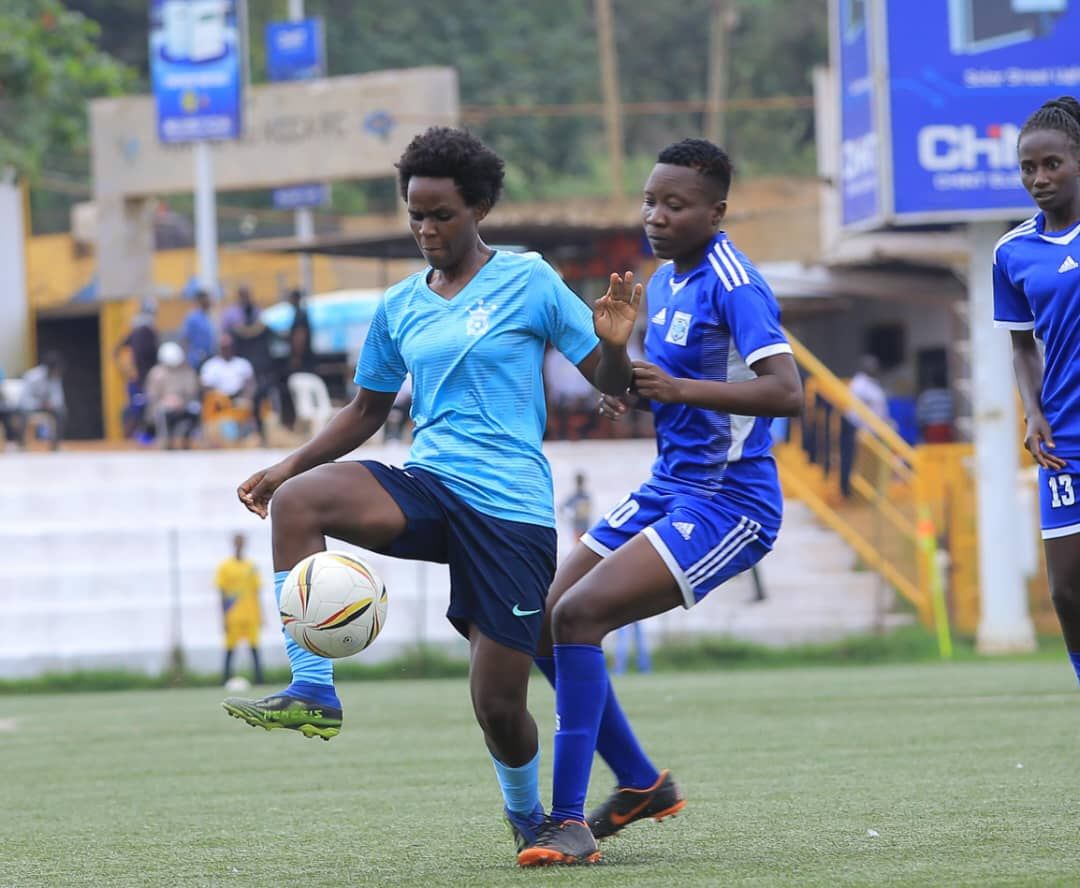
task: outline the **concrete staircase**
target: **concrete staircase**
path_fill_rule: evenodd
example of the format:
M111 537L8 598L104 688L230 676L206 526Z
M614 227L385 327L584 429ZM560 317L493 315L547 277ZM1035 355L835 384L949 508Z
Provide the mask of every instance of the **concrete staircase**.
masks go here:
M268 663L284 662L273 598L269 525L244 510L235 499L235 488L247 475L284 455L273 451L237 450L216 452L0 453L0 558L7 581L0 585L0 606L5 630L0 637L0 678L76 668L114 666L157 672L167 663L171 646L179 643L192 666L210 671L218 668L222 639L220 605L212 581L217 563L229 553L232 533L244 532L265 580L262 596L267 621L261 645ZM775 550L759 568L767 598L757 603L749 576L740 577L718 590L692 611L675 611L652 620L645 629L652 641L711 632L773 645L832 639L890 624L893 598L874 574L854 571L854 556L837 536L820 528L800 503L788 502L784 527ZM445 566L400 561L362 552L384 578L391 592L389 618L379 642L363 655L368 661L391 656L410 644L429 643L464 652L464 643L444 620L449 578ZM569 495L576 471L586 471L597 515L646 478L654 450L651 440L557 443L548 446L558 502ZM368 446L361 456L399 463L405 458L405 448ZM565 553L573 543L567 528L560 528L560 551Z

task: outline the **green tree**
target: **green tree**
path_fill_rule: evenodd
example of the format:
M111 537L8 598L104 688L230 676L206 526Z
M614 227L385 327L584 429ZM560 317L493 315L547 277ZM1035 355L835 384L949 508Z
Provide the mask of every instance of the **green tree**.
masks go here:
M0 166L14 166L20 173L34 179L45 166L73 171L86 170L88 134L86 101L92 97L122 94L134 85L132 71L100 50L95 43L99 30L97 24L66 8L58 0L0 0Z

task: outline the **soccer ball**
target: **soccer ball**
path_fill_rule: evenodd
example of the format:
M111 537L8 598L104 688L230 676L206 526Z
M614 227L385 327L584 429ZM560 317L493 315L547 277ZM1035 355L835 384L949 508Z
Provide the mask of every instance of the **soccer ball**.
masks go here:
M369 565L355 556L342 552L325 551L313 554L303 559L290 571L283 585L279 608L281 620L285 630L300 646L322 657L339 658L350 656L368 647L377 636L386 618L388 596L384 583Z
M229 693L236 694L246 693L251 688L251 684L248 679L242 676L234 676L229 678L224 687Z

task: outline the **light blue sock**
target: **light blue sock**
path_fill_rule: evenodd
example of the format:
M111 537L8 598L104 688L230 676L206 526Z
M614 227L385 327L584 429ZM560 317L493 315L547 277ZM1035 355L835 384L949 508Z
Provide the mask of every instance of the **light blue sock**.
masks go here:
M540 802L538 777L539 773L540 753L539 748L532 760L519 767L509 767L493 756L492 760L506 808L509 812L524 817L531 817L539 808L539 815L543 816L543 810Z
M1079 681L1080 679L1080 652L1069 652L1070 661Z
M291 665L293 686L298 683L329 686L332 690L334 684L332 660L321 657L301 647L283 630L287 654ZM289 571L276 571L274 577L275 597L279 604L283 585Z

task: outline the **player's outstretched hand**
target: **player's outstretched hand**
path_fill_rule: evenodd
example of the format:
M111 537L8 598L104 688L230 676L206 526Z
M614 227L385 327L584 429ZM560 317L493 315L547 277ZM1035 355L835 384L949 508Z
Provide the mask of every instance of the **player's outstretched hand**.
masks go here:
M594 326L597 336L607 344L618 347L626 345L633 331L639 305L642 301L643 289L642 284L633 284L633 272L627 272L621 277L615 273L611 273L608 291L594 304L593 311Z
M1067 467L1066 461L1047 451L1054 449L1055 445L1049 425L1045 417L1041 415L1031 417L1027 422L1027 429L1024 443L1026 448L1040 466L1051 471L1061 471Z
M605 394L601 394L599 404L599 412L602 417L614 421L620 420L631 408L631 400L625 397Z
M681 380L671 376L654 364L636 359L632 362L633 372L633 379L632 390L636 392L645 398L662 403L678 403L684 400L680 387Z
M238 487L237 494L242 504L250 511L264 519L268 516L268 508L269 502L274 493L289 477L288 471L279 463L267 469L260 470L252 475Z

